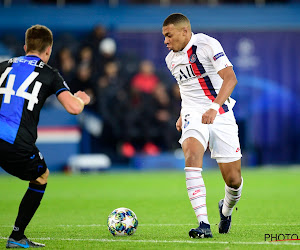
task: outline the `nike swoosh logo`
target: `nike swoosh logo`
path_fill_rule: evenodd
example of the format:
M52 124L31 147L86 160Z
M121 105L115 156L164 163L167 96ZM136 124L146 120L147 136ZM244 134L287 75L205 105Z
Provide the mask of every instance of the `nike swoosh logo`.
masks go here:
M29 248L29 245L27 241L26 244L23 244L15 242L9 241L9 243L14 244L20 246L24 248Z
M35 154L31 156L30 159L34 159L35 158Z

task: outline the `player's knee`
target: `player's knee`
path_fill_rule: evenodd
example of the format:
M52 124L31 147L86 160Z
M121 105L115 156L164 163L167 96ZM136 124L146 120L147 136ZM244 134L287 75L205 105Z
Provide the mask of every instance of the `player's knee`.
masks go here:
M231 176L227 178L226 179L226 184L227 186L232 188L237 189L240 187L242 181L241 177L237 176Z
M47 182L48 177L50 172L48 168L47 169L44 174L37 178L35 181L37 184L42 185L46 184Z
M198 155L194 152L189 150L189 151L186 152L185 157L185 165L188 167L202 167L201 164L202 166L201 162L202 162Z

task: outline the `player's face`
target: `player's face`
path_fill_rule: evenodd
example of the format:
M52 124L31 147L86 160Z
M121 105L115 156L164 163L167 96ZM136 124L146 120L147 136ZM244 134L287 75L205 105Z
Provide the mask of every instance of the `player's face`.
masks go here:
M168 24L170 25L164 26L163 25L162 32L165 38L164 42L169 50L174 50L172 51L177 52L183 49L186 45L186 34L187 32L185 28L180 26L178 27L173 24Z

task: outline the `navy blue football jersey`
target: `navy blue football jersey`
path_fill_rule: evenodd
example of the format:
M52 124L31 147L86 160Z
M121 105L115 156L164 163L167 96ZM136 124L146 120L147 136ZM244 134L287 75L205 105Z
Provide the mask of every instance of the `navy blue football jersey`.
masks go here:
M0 64L0 139L23 148L30 148L35 144L37 137L37 127L39 120L40 111L48 97L53 94L57 96L64 91L69 91L69 88L60 74L54 69L42 61L39 57L30 55L13 58Z

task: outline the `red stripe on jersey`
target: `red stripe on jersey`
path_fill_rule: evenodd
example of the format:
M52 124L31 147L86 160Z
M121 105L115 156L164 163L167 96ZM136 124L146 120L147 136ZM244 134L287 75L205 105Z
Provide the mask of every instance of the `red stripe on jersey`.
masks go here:
M198 81L205 94L212 102L215 100L215 95L214 97L210 90L204 78L201 77L201 73L199 69L197 64L201 64L200 63L196 54L196 51L193 51L193 45L187 52L188 58L194 72L194 74L198 77ZM191 55L194 53L196 57L196 59L194 63L190 62ZM219 113L221 114L225 113L225 111L222 106L219 109Z

